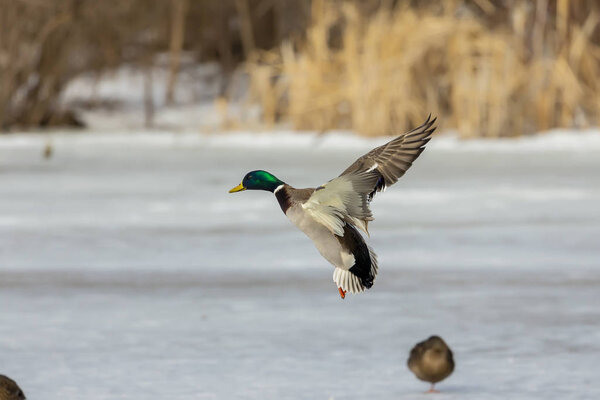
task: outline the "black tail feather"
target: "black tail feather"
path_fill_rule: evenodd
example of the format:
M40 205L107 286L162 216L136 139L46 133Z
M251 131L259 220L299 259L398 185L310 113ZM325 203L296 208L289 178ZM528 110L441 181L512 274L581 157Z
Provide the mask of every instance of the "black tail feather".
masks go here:
M344 236L338 238L343 246L353 254L355 258L355 264L348 270L354 275L358 277L363 285L368 289L372 287L375 277L373 273L372 262L368 246L366 244L362 236L355 227L347 223L344 228Z

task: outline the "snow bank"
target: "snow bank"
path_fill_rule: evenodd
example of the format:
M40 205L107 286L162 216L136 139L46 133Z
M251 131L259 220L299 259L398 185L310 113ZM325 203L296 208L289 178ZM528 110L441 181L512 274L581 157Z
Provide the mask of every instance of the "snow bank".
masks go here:
M366 138L342 131L320 134L313 132L302 132L283 130L265 132L251 131L236 131L208 134L193 132L177 132L160 130L146 131L122 130L77 132L71 131L56 131L40 133L13 133L0 136L0 147L8 148L15 147L40 146L50 142L56 145L74 146L81 145L87 146L96 145L117 146L121 145L136 146L200 146L220 148L227 147L241 148L328 149L369 149L391 140L393 137ZM428 145L428 151L505 152L572 151L600 151L600 129L577 130L555 130L526 137L510 139L481 139L463 140L453 133L444 133L436 135Z

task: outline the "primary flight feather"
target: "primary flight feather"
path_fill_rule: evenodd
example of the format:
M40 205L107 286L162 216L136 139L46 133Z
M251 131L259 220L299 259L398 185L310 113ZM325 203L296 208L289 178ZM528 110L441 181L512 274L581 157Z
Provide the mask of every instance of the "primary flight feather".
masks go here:
M334 266L333 279L337 286L341 297L344 298L346 293L359 293L372 287L378 270L376 255L366 243L359 230L368 234L368 222L374 220L369 205L375 194L394 184L410 167L416 158L421 154L435 129L433 125L436 120L430 117L421 126L399 136L387 143L372 150L358 159L337 177L316 188L296 189L277 178L269 172L258 170L249 172L238 186L230 190L230 193L246 190L266 190L274 193L282 210L289 219L312 240L322 256Z

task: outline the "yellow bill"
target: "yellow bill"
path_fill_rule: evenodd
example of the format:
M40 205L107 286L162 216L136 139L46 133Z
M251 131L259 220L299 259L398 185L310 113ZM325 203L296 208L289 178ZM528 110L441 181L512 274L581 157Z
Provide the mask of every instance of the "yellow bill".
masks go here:
M246 189L241 182L239 185L235 187L230 190L229 189L229 193L232 193L246 190Z

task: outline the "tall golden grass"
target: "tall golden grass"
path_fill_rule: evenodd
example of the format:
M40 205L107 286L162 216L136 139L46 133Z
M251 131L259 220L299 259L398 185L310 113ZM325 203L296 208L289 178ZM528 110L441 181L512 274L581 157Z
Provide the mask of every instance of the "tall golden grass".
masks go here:
M255 53L247 63L252 99L261 104L264 122L290 121L295 128L323 130L347 128L368 136L390 134L417 125L430 113L439 116L442 128L457 130L462 137L490 137L515 136L556 127L582 127L600 124L600 6L597 1L543 0L531 1L515 1L512 8L502 10L491 0L441 2L434 6L424 1L422 6L382 6L372 14L363 14L356 3L327 0L313 0L311 23L303 40L294 44L287 42L274 51Z

